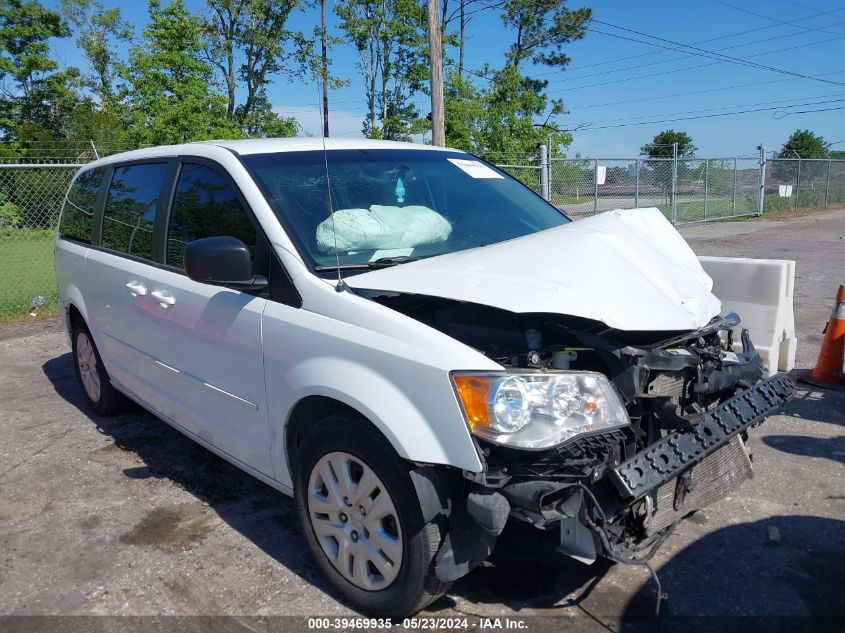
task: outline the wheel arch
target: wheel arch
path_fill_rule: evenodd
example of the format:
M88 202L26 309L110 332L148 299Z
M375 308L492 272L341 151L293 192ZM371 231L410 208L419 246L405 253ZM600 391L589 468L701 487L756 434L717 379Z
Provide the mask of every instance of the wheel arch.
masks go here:
M303 440L316 422L335 413L347 413L355 416L378 432L384 437L383 433L362 413L353 407L337 399L323 395L309 395L300 399L291 410L284 427L284 446L286 461L291 477L295 471L297 451ZM389 439L385 437L389 444L394 445Z
M70 285L66 290L64 304L64 311L65 323L69 336L75 319L80 319L91 330L91 325L88 319L87 309L81 292L78 287L74 285Z

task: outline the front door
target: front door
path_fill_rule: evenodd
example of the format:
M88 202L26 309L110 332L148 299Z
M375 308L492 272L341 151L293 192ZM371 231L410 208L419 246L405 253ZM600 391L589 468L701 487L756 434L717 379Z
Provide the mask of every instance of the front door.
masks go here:
M234 458L269 477L273 476L263 367L261 322L267 299L254 294L196 282L188 278L182 270L186 243L199 238L227 235L241 239L255 254L258 232L239 191L224 172L212 164L186 161L181 164L167 224L165 265L152 271L149 282L153 326L151 354L159 364L162 376L158 383L157 408L172 420ZM258 262L255 273L267 275Z

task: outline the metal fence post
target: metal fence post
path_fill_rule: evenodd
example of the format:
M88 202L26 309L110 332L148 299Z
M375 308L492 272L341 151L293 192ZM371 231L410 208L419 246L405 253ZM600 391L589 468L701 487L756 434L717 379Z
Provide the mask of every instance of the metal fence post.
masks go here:
M758 206L757 215L762 217L764 210L765 182L766 170L766 150L765 146L761 144L758 148L760 151L759 187L758 198Z
M673 156L671 180L671 221L673 225L677 223L677 208L676 199L678 155L678 145L676 141L673 145Z
M798 207L798 202L800 190L801 170L801 158L799 155L798 160L797 176L796 187L795 205L794 207L796 211Z
M640 163L639 159L636 159L635 164L635 208L639 208L639 197L640 175Z
M830 158L828 160L828 169L826 181L825 200L825 208L828 208L829 204L830 182L831 173L832 167L832 162Z
M595 215L597 212L598 185L598 159L594 159L594 205L593 214Z
M737 215L737 186L738 166L738 162L736 157L734 157L734 174L733 190L732 211L732 215Z
M540 159L540 172L539 176L540 180L540 192L542 197L548 201L550 201L548 162L548 147L544 144L539 145Z
M707 220L708 189L709 163L709 159L705 159L704 185L704 219Z

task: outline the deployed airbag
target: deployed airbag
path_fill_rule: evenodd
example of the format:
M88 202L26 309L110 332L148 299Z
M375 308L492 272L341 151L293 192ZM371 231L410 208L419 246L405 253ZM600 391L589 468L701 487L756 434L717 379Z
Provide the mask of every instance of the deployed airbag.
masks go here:
M317 247L324 252L333 251L335 247L335 238L338 250L345 251L410 248L445 241L451 233L452 226L442 215L425 206L411 205L402 207L381 205L373 205L368 209L341 209L318 225L316 232Z

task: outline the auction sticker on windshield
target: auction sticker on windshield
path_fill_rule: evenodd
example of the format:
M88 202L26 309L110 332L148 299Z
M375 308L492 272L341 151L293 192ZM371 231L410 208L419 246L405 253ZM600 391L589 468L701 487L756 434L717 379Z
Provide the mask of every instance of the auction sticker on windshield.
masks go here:
M503 179L503 176L481 162L463 159L449 158L447 160L472 177L478 179Z

